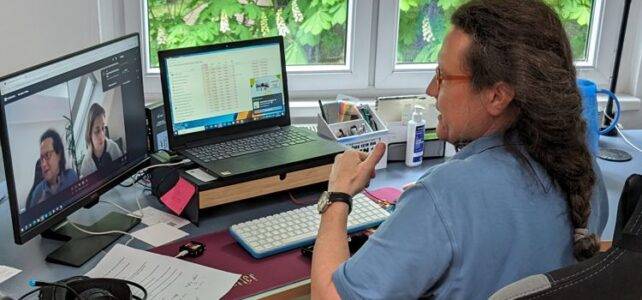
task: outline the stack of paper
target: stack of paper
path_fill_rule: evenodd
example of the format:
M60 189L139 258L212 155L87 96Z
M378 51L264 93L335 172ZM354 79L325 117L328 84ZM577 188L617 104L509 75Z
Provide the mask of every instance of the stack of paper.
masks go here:
M152 253L116 244L98 264L95 268L90 271L85 275L94 278L117 278L136 282L147 289L148 299L218 299L225 295L235 284L241 275L222 271L195 264L175 258ZM137 296L142 296L139 292L135 292Z

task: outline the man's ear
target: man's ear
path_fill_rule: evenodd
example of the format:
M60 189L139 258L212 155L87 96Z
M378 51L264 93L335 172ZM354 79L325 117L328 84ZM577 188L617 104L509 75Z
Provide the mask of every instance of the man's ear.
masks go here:
M515 95L514 89L508 84L504 82L499 82L495 84L494 83L493 87L486 89L483 101L484 101L484 107L490 115L497 117L503 114L512 101Z

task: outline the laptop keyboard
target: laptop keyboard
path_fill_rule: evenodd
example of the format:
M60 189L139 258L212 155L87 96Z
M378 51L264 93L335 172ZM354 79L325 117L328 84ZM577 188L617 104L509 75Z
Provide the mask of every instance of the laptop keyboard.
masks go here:
M262 152L270 150L305 143L313 140L294 131L286 130L275 131L224 142L196 147L186 151L206 163L210 162L239 156L254 153Z

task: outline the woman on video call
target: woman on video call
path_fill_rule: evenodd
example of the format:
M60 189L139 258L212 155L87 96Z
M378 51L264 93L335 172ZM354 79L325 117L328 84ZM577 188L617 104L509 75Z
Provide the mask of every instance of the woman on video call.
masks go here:
M88 146L88 150L83 159L80 170L81 178L96 171L110 166L114 160L122 156L122 152L118 145L113 141L106 137L106 113L103 107L97 103L93 103L90 108L89 113L89 118L85 135L85 141Z

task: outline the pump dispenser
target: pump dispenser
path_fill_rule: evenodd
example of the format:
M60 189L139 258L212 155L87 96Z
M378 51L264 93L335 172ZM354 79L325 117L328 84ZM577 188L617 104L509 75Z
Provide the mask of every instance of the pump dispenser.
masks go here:
M424 148L425 121L422 114L423 107L416 105L413 110L412 116L407 125L407 140L406 149L405 164L410 167L420 166L422 163Z

